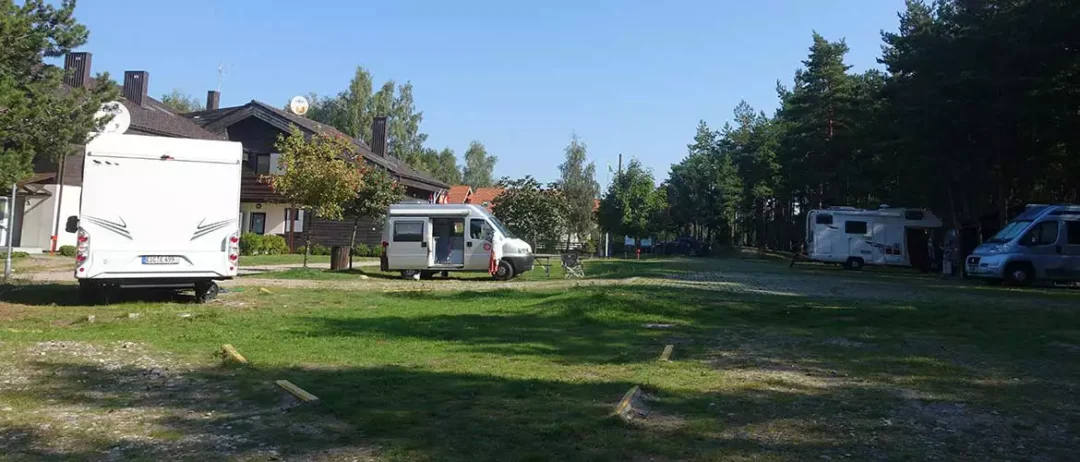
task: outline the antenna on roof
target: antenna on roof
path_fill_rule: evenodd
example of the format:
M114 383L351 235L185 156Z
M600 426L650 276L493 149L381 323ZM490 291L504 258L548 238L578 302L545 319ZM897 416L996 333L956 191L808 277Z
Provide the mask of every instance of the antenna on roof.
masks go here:
M308 110L309 104L306 98L302 96L294 96L289 103L289 110L293 113L297 115L304 115Z
M228 72L228 66L224 63L220 63L217 69L217 91L221 92L222 83L226 76Z

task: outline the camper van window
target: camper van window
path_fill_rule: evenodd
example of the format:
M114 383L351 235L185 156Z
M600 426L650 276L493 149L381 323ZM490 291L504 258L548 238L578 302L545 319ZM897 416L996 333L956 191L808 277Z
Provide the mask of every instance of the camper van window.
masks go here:
M865 235L867 232L867 222L863 221L846 221L845 224L845 234L854 234Z
M910 220L923 220L925 216L924 212L920 210L908 210L904 212L905 219Z
M470 238L476 240L482 239L483 236L484 220L480 219L471 219L470 222Z
M502 235L506 238L515 238L516 236L511 233L498 219L491 215L489 218L494 227L500 231Z
M1066 221L1067 245L1080 245L1080 221Z
M1021 242L1025 245L1049 245L1057 242L1059 225L1057 221L1048 221L1039 223L1030 230Z
M989 243L1005 243L1010 241L1020 235L1020 233L1032 222L1028 221L1012 221L987 241Z
M816 215L815 224L830 225L833 223L833 216L829 214L818 214Z
M423 231L424 223L419 221L400 221L394 223L394 229L393 240L396 242L423 242Z

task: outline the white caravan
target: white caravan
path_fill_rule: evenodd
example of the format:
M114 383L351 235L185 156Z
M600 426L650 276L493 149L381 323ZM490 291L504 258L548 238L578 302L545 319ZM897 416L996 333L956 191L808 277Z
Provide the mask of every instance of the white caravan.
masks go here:
M864 210L851 207L832 207L827 209L812 210L808 213L806 227L806 252L809 260L814 261L844 264L848 269L859 269L866 265L910 266L927 267L929 263L928 249L930 244L928 230L942 226L942 221L931 212L925 209L885 208L874 210Z
M215 281L236 277L239 252L239 212L242 147L238 142L200 140L117 134L102 134L86 145L79 216L68 218L67 232L77 232L76 276L83 296L97 300L105 289L123 287L147 287L194 288L199 302L215 297L218 290Z
M534 258L530 245L517 238L483 207L470 204L398 204L390 206L383 232L381 266L382 271L401 271L403 276L417 275L426 278L437 272L462 271L483 271L491 273L496 279L507 280L533 268Z

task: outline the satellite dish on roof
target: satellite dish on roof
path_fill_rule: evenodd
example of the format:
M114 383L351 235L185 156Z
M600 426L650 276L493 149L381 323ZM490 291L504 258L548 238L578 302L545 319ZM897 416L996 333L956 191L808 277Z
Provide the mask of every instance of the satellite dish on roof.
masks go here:
M309 108L309 104L306 98L302 96L295 96L290 100L289 107L290 111L297 115L305 115Z
M101 108L95 115L95 120L99 122L111 116L111 119L104 123L98 133L113 133L122 134L126 132L130 126L131 122L131 115L127 108L119 101L113 101L111 102L103 103Z

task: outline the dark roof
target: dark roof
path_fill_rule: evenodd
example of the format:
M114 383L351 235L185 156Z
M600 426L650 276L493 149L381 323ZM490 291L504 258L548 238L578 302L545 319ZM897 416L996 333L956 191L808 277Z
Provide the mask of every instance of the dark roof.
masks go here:
M144 105L140 106L122 98L121 101L131 114L131 128L136 131L151 135L201 139L218 140L225 139L222 135L211 133L189 119L175 112L156 99L146 96L143 101Z
M285 132L292 124L309 133L325 133L342 136L351 140L356 147L359 154L368 162L385 168L397 176L406 185L424 189L448 189L449 185L410 167L402 160L393 157L375 155L363 140L347 136L335 128L256 100L252 100L247 105L183 114L205 129L223 134L228 126L251 116L261 117Z

